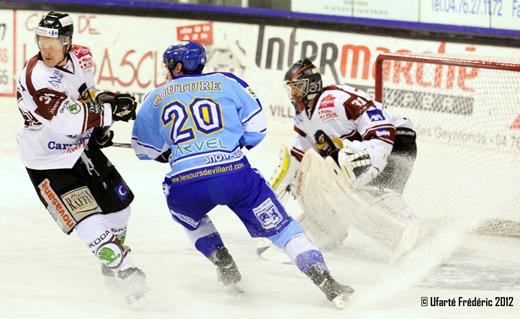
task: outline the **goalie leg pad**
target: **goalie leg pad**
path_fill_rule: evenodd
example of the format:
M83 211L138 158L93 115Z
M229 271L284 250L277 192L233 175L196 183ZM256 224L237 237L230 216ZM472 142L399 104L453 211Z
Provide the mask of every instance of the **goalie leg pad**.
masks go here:
M314 151L310 150L305 153L300 169L297 174L297 180L295 189L299 192L298 201L305 213L300 218L301 225L313 242L320 248L325 249L335 246L345 238L348 232L349 226L348 217L343 210L349 209L342 206L333 180L323 158ZM334 162L332 158L328 157L327 159Z
M330 176L336 182L336 196L343 200L342 207L352 207L345 211L349 213L349 218L352 224L356 229L387 247L394 252L395 256L402 255L403 251L410 250L418 239L419 227L410 209L398 194L392 192L392 196L385 196L375 197L367 191L363 190L356 192L347 186L346 179L333 160L325 159L331 173Z

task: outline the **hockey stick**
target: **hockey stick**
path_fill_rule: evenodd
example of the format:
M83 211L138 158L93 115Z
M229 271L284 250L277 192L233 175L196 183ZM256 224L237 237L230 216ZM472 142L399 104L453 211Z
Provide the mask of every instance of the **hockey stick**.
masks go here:
M264 238L258 238L258 244L256 250L257 255L262 259L272 262L290 265L293 264L287 255L280 249L272 244L268 239Z
M129 143L125 143L113 142L112 146L114 147L125 148L132 148L131 144Z

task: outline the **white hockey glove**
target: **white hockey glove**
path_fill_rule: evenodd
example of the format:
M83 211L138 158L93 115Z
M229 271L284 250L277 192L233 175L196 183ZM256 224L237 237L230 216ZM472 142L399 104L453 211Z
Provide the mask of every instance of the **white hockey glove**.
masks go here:
M270 179L269 183L273 189L277 197L280 199L284 198L286 194L291 192L291 188L294 184L297 170L299 166L299 162L292 157L286 145L282 145L279 155L280 162L278 166L273 173Z
M351 187L357 189L366 185L379 175L387 165L387 157L393 147L391 145L385 146L382 141L372 140L360 142L361 141L350 141L346 140L343 141L345 146L339 151L338 158L338 164L342 170L352 182ZM354 169L357 168L367 168L359 176L355 176Z

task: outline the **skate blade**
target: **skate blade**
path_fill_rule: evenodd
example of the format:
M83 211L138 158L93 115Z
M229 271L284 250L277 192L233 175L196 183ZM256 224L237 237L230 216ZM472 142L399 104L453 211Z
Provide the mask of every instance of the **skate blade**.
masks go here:
M351 293L347 292L344 293L339 295L331 301L338 309L343 309L346 307L350 300Z
M142 294L140 295L134 295L128 296L125 298L127 303L133 308L136 310L144 310L146 307L148 303L144 295Z
M238 283L234 283L236 284L230 284L226 286L225 287L226 292L235 295L242 295L246 294L246 292L244 288Z

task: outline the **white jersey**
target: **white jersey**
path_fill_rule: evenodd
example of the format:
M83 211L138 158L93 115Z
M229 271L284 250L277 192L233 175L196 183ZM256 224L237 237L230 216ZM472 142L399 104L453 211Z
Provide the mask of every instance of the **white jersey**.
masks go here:
M375 139L380 140L385 153L391 153L397 128L415 129L411 121L386 109L382 104L371 99L366 92L346 85L327 86L318 98L310 117L303 112L294 116L294 130L298 133L290 153L300 161L307 150L312 148L318 151L314 135L318 130L322 130L332 139L336 138L361 141Z
M68 63L62 67L46 67L39 53L27 62L20 74L17 87L17 94L18 106L25 120L24 127L18 131L17 138L22 160L25 166L32 169L45 169L72 168L84 150L94 127L112 125L111 105L105 104L104 108L88 102L95 96L94 88L93 65L92 56L88 48L75 45L68 55Z

